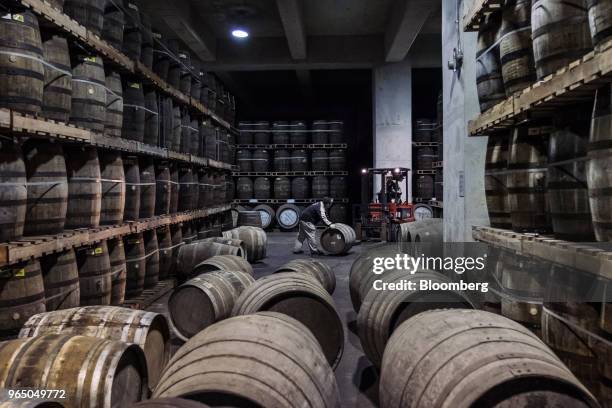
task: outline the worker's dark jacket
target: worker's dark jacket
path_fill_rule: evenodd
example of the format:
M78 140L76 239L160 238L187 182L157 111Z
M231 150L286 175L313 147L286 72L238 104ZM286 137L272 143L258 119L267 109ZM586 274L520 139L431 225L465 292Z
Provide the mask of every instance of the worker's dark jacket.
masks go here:
M316 202L307 207L301 214L300 221L307 222L314 224L316 224L322 221L327 225L329 225L332 223L327 219L323 202Z

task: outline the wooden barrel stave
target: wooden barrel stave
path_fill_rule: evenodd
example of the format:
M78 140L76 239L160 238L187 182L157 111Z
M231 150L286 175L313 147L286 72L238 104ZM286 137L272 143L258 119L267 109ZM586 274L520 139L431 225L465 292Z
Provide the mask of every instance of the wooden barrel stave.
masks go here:
M111 301L112 283L110 260L107 242L103 241L97 244L80 247L75 250L76 254L78 268L80 292L80 306L95 305L110 305Z
M80 306L80 290L78 268L76 260L76 254L72 248L63 252L51 254L40 258L40 264L44 282L46 311L52 311L71 308Z
M244 241L247 249L247 258L249 262L256 262L266 257L267 241L267 236L264 230L258 227L246 226L242 226L231 230L223 232L223 237L237 239Z
M133 140L140 142L144 142L145 130L145 123L146 111L144 90L142 83L129 79L125 79L123 86L123 115L122 138Z
M96 228L100 225L102 188L101 181L100 166L97 149L93 147L75 147L65 149L68 180L68 201L65 228L69 229L84 228Z
M322 233L320 241L322 246L325 251L335 255L347 253L355 243L356 237L355 231L349 226L344 224L334 224L334 228L328 228Z
M295 259L283 265L275 270L275 273L286 272L304 273L317 279L329 294L333 294L336 286L336 278L332 268L323 262L313 259Z
M233 255L242 256L242 249L239 247L212 242L204 242L198 241L191 244L185 244L179 249L177 259L177 272L180 277L184 279L193 276L194 268L202 262L216 255Z
M106 79L103 62L100 56L84 54L82 50L73 49L71 52L72 70L73 74L72 79L72 96L70 122L74 125L92 130L103 134L106 118L107 100Z
M72 89L72 83L71 78L72 74L69 49L67 39L58 35L51 35L43 38L43 49L44 59L47 64L44 70L44 86L41 116L58 121L68 123L71 111Z
M233 255L218 255L207 259L194 267L194 272L199 274L209 272L220 270L236 270L241 271L253 276L253 268L245 258Z

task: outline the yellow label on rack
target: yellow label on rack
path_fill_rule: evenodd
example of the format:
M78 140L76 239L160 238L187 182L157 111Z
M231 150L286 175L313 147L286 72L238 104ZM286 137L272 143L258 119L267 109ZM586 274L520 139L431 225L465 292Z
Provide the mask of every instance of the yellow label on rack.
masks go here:
M23 15L19 14L13 14L12 16L13 20L18 21L22 23L26 22L25 21L25 19Z
M102 254L103 252L103 248L101 247L97 247L96 249L95 247L94 254L97 255Z
M136 89L140 89L140 84L138 83L131 83L129 86L132 88Z
M25 268L23 268L16 270L16 272L14 274L15 277L25 277L26 273Z
M97 62L97 57L93 56L91 57L84 57L83 61L95 63Z

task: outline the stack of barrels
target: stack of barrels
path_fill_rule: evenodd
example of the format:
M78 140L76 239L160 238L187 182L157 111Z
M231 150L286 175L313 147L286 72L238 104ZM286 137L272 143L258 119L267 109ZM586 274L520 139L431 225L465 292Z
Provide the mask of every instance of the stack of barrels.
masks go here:
M426 202L436 198L435 188L436 182L441 183L441 173L437 176L437 172L433 167L433 163L439 160L439 153L442 149L440 142L441 129L436 120L424 119L418 119L415 123L413 134L414 154L414 183L413 194L417 202Z
M507 0L499 10L488 15L481 25L478 37L477 66L477 85L481 111L484 112L505 99L520 92L534 83L556 72L608 40L611 36L610 9L606 2L579 0L562 1L552 0Z

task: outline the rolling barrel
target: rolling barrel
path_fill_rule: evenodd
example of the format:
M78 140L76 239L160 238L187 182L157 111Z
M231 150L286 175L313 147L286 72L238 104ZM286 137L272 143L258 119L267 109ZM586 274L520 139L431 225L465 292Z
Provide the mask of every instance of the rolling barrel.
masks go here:
M267 236L264 230L258 227L246 226L240 226L240 227L227 231L223 232L223 237L226 238L238 239L244 241L247 249L247 258L249 262L256 262L266 257L267 247Z
M80 300L80 288L77 262L74 250L72 248L65 251L48 255L40 259L40 264L44 282L46 307L46 311L53 311L62 309L66 309L79 306Z
M330 366L336 367L339 363L344 347L344 332L342 324L331 297L325 290L318 280L308 275L288 272L270 275L259 279L245 290L237 300L232 312L233 316L245 315L264 311L279 312L291 317L308 327L319 343Z
M3 267L0 271L0 335L4 338L8 336L13 336L15 331L19 329L32 315L39 313L45 312L46 308L45 303L45 293L43 276L41 272L41 267L38 260L19 263Z
M187 278L193 275L194 268L202 262L216 255L234 255L242 257L242 248L235 246L222 244L214 242L209 242L197 241L194 243L182 245L179 250L176 260L178 274L183 278Z
M559 69L580 58L592 49L592 42L590 36L586 0L535 0L532 7L531 24L532 29L533 49L538 80L554 73Z
M51 334L60 335L74 335L95 337L100 339L115 340L130 344L135 344L141 347L146 358L148 371L148 382L151 387L155 387L160 377L161 372L170 358L170 335L168 323L164 316L157 313L112 306L89 306L39 314L31 317L25 324L19 334L19 338L25 338Z
M43 91L45 76L45 69L43 63L43 47L37 18L32 12L25 10L11 14L5 6L3 13L10 13L0 20L0 36L3 40L0 44L0 89L0 108L11 109L28 114L36 115L41 112L43 100Z
M506 96L502 74L502 69L498 46L493 47L499 38L501 19L501 13L498 12L487 15L480 29L478 34L476 66L476 78L479 103L481 112L484 112L498 103L504 100Z
M107 242L111 271L111 305L122 305L125 300L125 296L127 273L126 255L122 238L109 239Z
M210 327L193 337L174 355L153 395L154 398L165 397L185 397L217 406L300 407L311 407L330 408L339 406L339 393L333 372L327 364L315 338L302 323L278 313L260 313L252 315L233 317Z
M69 49L67 39L58 35L51 35L43 37L43 47L44 59L47 64L45 67L44 86L41 116L47 118L66 123L69 121L71 109L72 95L72 74Z
M509 175L507 171L508 163L508 136L505 132L502 136L489 136L487 147L485 170L485 192L488 211L491 226L495 228L509 229L512 227L510 215L510 209L509 196L507 186Z
M72 95L70 121L74 125L92 130L99 133L104 132L104 126L106 121L107 103L106 77L103 62L101 57L94 55L83 54L81 50L72 49L71 53L72 69Z
M197 273L203 273L221 270L226 270L231 271L235 270L244 272L252 276L253 274L253 269L247 260L243 257L232 255L218 255L207 259L197 265L194 269Z
M123 93L121 77L117 72L112 71L107 73L105 81L106 87L106 108L104 128L104 135L111 137L121 137L121 135L123 124Z
M336 277L331 267L324 263L315 259L295 259L283 265L275 270L275 273L286 272L302 273L313 277L318 280L325 289L330 295L335 291L336 283Z
M26 169L21 150L19 145L12 140L2 138L0 141L0 206L3 210L3 215L0 221L0 242L6 242L19 239L23 236L25 218L28 193L26 183Z
M69 191L64 153L61 143L32 138L27 140L22 147L27 179L27 204L24 229L24 235L38 235L57 234L63 232L65 225L65 219L68 206L68 195Z
M350 226L343 224L334 224L334 228L327 228L322 234L320 239L321 245L326 252L335 255L345 254L350 250L355 243L356 237L355 231Z
M597 407L597 403L592 395L539 339L527 329L508 319L484 311L468 310L436 310L422 313L401 324L388 341L382 364L380 383L381 408L404 407L418 407L429 403L423 401L435 401L436 406L468 407L480 404L484 406L508 406L526 408L536 401L538 406ZM498 389L504 389L503 394L498 393Z
M93 305L110 305L111 300L112 282L110 260L108 248L106 241L99 242L101 243L80 247L75 249L78 269L80 292L80 306Z
M101 171L101 188L102 192L101 199L101 210L100 225L112 225L122 223L124 216L124 211L126 196L126 192L125 175L121 153L114 151L101 151L99 158Z
M96 406L101 407L118 406L127 406L147 397L148 391L146 362L144 354L138 346L116 341L84 336L75 336L60 334L50 334L31 338L24 338L0 343L0 360L6 362L0 369L0 382L4 387L11 388L25 387L43 389L55 389L65 391L65 399L60 400L67 406L73 407Z
M65 150L68 181L68 202L65 229L88 228L97 228L100 223L101 200L102 190L101 182L100 165L96 148L95 147L80 147L67 147Z

